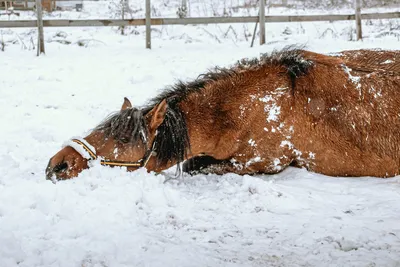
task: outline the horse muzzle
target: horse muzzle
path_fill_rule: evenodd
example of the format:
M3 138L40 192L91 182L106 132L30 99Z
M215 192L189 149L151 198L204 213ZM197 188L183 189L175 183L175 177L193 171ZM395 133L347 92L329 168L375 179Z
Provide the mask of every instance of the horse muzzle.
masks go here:
M78 176L81 171L88 168L87 159L83 158L80 154L70 147L65 147L51 158L45 170L46 179L55 182L58 180L64 180L72 178Z
M61 180L62 178L61 174L62 174L68 170L68 164L67 162L63 162L59 163L54 166L52 166L52 159L50 159L45 171L47 180L51 180L54 184L57 180Z
M46 176L46 180L49 180L53 182L54 184L58 180L56 176L56 172L55 172L53 167L51 165L51 159L50 159L45 171Z

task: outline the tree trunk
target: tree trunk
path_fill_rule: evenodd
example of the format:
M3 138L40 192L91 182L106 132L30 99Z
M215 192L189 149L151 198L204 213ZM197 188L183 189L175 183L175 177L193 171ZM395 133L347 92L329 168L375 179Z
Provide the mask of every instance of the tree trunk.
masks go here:
M357 40L361 40L362 38L362 33L361 16L361 0L355 0L355 12L356 24Z
M36 0L37 21L38 31L38 39L37 56L38 56L43 53L44 54L45 54L44 37L43 23L42 14L42 5L41 0Z
M150 0L146 0L146 7L145 14L146 20L145 18L146 24L146 47L147 49L151 49L151 12L150 8L151 8Z
M265 43L265 0L260 0L260 6L259 19L260 29L259 33L260 39L260 45L266 44Z
M121 6L121 10L122 20L126 19L125 18L126 5L126 3L127 5L126 0L121 0L120 2ZM121 26L121 35L124 35L125 33L125 27L123 26Z

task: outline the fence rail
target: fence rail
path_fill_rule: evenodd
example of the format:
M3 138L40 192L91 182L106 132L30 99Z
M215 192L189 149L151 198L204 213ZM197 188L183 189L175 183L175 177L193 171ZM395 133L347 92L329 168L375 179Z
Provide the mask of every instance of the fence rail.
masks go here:
M243 23L254 23L259 22L259 16L248 16L244 17L210 17L188 18L151 18L151 26L162 25L177 25L200 24ZM103 19L94 19L92 20L43 20L44 27L92 27L115 26L142 26L146 25L146 19L115 20ZM342 21L355 20L355 14L343 14L341 15L321 15L291 16L265 16L265 23L271 23L298 22L335 21ZM16 20L12 21L0 20L0 28L22 28L37 27L37 20ZM390 13L369 13L361 14L363 20L368 19L391 19L400 18L400 12L394 12Z

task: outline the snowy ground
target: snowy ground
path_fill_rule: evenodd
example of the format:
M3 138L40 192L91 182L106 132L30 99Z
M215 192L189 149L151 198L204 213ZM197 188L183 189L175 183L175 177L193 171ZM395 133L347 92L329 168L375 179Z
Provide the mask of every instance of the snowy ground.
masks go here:
M81 134L93 127L111 112L119 108L125 95L136 105L140 105L164 87L178 79L192 79L209 67L216 65L228 65L243 57L249 57L294 43L307 44L308 49L319 52L333 52L346 49L369 48L399 49L400 43L395 35L383 35L377 38L382 31L389 31L389 24L374 22L366 31L367 39L363 42L350 42L340 35L321 36L319 28L351 27L347 24L310 24L310 30L297 32L300 24L270 27L270 44L250 49L244 40L221 40L222 45L211 36L196 36L196 27L176 27L164 28L164 34L155 37L152 51L145 50L143 35L119 36L111 29L63 29L68 38L77 40L86 34L101 42L84 47L47 42L47 56L36 58L33 51L21 49L18 44L8 45L5 52L0 52L0 233L0 267L64 266L69 267L160 266L400 266L400 177L388 179L362 178L332 178L292 168L274 176L201 175L185 178L180 184L174 181L164 184L164 177L140 171L128 173L118 168L95 167L82 173L79 178L54 184L45 180L44 169L49 159L69 137ZM199 42L188 42L183 38L171 38L183 33L192 38L197 37ZM287 26L292 30L289 34L281 32ZM218 35L218 30L207 28L209 32ZM390 25L399 25L399 21L392 20ZM47 36L57 29L46 30Z

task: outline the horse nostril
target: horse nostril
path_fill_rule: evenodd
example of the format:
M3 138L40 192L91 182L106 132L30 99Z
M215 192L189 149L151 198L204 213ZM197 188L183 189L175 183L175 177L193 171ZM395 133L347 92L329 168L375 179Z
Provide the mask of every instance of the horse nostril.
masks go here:
M63 171L67 169L68 168L68 164L65 162L63 162L59 164L54 167L53 170L54 173L58 173Z

